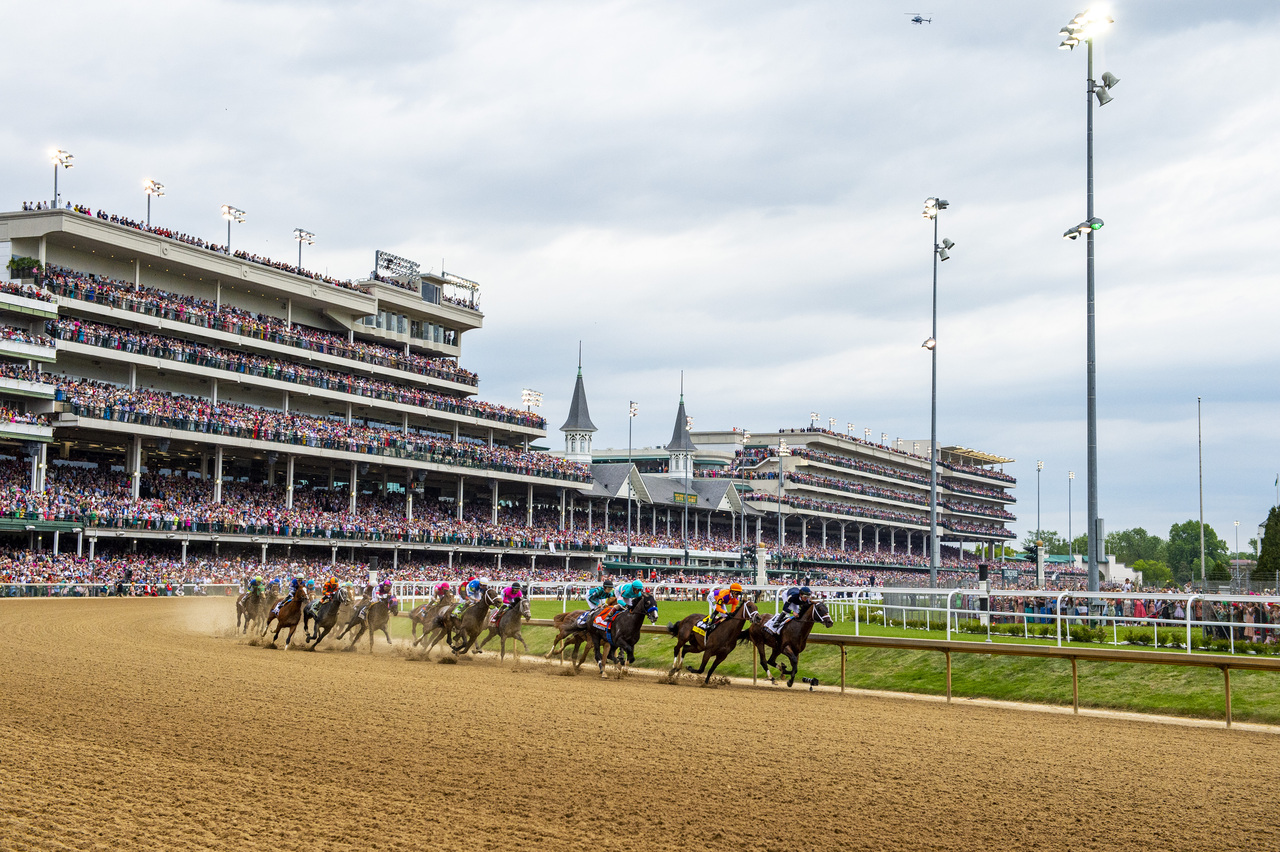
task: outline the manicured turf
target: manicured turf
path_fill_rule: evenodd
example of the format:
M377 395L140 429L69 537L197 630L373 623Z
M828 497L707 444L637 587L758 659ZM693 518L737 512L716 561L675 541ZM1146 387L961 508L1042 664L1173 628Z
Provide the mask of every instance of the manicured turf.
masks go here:
M1078 663L1081 706L1198 717L1224 718L1223 675L1216 670L1121 663ZM953 655L952 682L954 695L1051 704L1072 703L1071 663L1061 660L958 654ZM848 649L845 680L849 687L929 694L945 694L945 659L939 652L865 648ZM1280 676L1262 672L1235 671L1232 675L1233 718L1280 725ZM800 674L831 684L839 682L840 654L835 646L812 645L802 654ZM644 635L636 647L636 666L664 670L671 666L673 642L668 636ZM699 602L660 602L659 623L675 622L692 612L706 613L706 604ZM945 631L908 630L861 624L862 635L945 639ZM730 676L752 676L750 649L741 645L716 672ZM523 632L532 652L542 654L548 651L553 633L547 628L529 627ZM533 618L550 618L563 610L560 602L535 600L532 605ZM854 633L852 622L837 622L830 630L818 626L817 632ZM410 622L406 619L393 620L393 635L408 637ZM1025 640L1020 637L999 636L998 641L1056 645L1056 640ZM585 608L585 602L569 602L569 610ZM701 662L701 655L685 659L696 667ZM953 633L952 639L986 638ZM1109 647L1075 643L1074 647ZM497 650L496 639L488 649Z

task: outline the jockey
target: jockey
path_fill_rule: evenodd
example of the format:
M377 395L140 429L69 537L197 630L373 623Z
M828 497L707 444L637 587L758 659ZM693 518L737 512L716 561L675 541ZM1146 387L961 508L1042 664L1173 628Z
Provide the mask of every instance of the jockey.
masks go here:
M300 573L290 579L290 593L283 603L287 603L295 599L300 590L305 590L306 582Z
M322 589L323 600L327 601L336 595L339 590L339 583L336 577L332 576L326 580Z
M483 598L487 588L486 582L482 578L472 577L460 588L459 601L454 611L454 615L460 615L468 605Z
M592 619L612 600L616 600L613 585L613 579L606 577L601 585L589 590L586 597L587 604L591 608L578 620L580 625L590 624Z
M629 608L633 604L646 593L642 580L632 580L619 588L617 595L619 604L625 608Z
M707 626L707 633L717 624L738 608L743 587L735 581L728 588L717 590L713 599L714 609Z
M492 623L497 624L503 614L523 598L523 588L521 583L517 581L512 583L509 587L504 589L502 595L502 603L491 618Z
M249 581L248 592L252 595L260 597L264 594L265 586L265 581L260 575L256 575Z
M449 582L442 581L435 586L433 590L437 602L441 601L452 592L452 587Z
M784 601L778 614L772 617L766 627L773 632L779 632L786 623L798 616L806 604L810 601L812 591L809 586L791 587L786 591Z

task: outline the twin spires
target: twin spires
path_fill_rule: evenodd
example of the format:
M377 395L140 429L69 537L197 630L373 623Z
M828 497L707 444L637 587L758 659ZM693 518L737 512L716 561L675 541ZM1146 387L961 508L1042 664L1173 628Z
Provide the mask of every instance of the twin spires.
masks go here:
M560 429L565 435L565 448L564 455L567 460L588 464L592 463L591 450L592 433L597 430L590 418L582 372L580 348L578 371L567 419ZM683 394L683 373L681 379L681 390L672 439L666 448L670 456L669 476L678 479L691 479L693 474L693 456L697 449L691 439Z

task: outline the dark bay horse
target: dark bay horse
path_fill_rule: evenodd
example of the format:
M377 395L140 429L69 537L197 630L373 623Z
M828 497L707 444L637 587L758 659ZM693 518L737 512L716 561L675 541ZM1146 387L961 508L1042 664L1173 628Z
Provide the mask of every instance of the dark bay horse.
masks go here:
M236 602L237 620L237 627L241 633L247 633L252 622L265 634L265 626L263 622L269 614L277 599L275 591L263 592L250 592L241 593Z
M455 638L451 647L455 654L463 654L472 646L486 625L489 608L501 602L495 590L487 588L482 598L468 605L459 618L453 632Z
M312 604L304 610L304 630L307 640L312 642L310 649L314 651L316 647L345 616L349 618L354 609L350 593L346 588L340 590L337 594Z
M264 637L272 620L276 620L276 629L270 644L273 648L281 630L289 627L289 632L286 638L285 649L288 649L298 626L303 620L303 613L309 601L305 585L300 585L295 595L272 608L271 612L264 625L263 632Z
M347 650L353 649L361 637L368 631L370 653L373 654L374 634L379 631L383 633L389 645L393 644L390 636L388 627L391 616L398 614L399 608L398 598L393 597L385 600L379 600L357 607L347 624L336 638L340 640L354 627L356 631Z
M414 647L424 641L430 631L437 616L451 609L456 604L456 598L452 592L448 592L440 597L413 609L409 614ZM422 631L421 637L417 634L420 627Z
M605 678L604 665L606 660L615 660L623 670L634 661L634 647L641 634L641 627L645 618L649 617L653 623L657 623L657 606L653 595L646 592L626 608L616 615L607 633L592 622L584 628L586 635L590 638L601 676ZM575 663L575 668L581 665L585 655Z
M809 635L816 621L820 621L827 627L831 627L833 622L826 605L820 601L810 601L803 606L799 615L786 623L778 634L767 630L762 622L752 624L748 631L749 637L758 653L765 675L775 680L768 672L773 664L783 676L787 676L787 687L793 686L798 668L798 656L805 649ZM777 660L781 653L790 661L790 671L785 663ZM766 647L772 650L771 656L766 660L765 653Z
M755 602L743 599L735 609L713 627L705 638L693 629L705 616L696 613L686 617L677 624L668 623L667 632L676 638L673 666L669 674L675 674L682 666L685 653L705 652L702 663L696 670L688 666L689 671L699 674L706 670L708 661L714 657L714 661L707 672L703 683L708 683L711 676L719 665L739 643L748 637L745 627L748 621L755 622L759 620L759 614Z
M524 646L525 653L529 653L529 649L521 633L521 617L527 622L531 617L530 603L527 596L522 596L518 605L509 607L501 616L497 624L490 626L487 634L477 647L482 650L485 645L495 637L500 638L500 660L505 659L505 644L508 639L512 639L513 654L518 662L519 656L516 647L516 640Z

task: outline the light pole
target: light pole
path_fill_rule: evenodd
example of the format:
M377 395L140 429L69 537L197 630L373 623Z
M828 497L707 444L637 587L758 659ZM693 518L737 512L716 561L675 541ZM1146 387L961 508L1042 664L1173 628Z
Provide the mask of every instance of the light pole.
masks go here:
M832 432L836 432L837 418L832 417L828 419L829 429Z
M870 443L870 439L872 432L871 427L865 427L864 430L864 436L866 443Z
M144 191L147 196L147 226L149 230L151 226L151 201L152 197L161 197L165 195L164 191L164 185L152 179L148 179L144 184Z
M302 244L313 245L315 240L315 234L301 228L295 228L293 232L295 240L298 242L298 262L297 267L300 272L302 269Z
M1037 541L1041 540L1041 505L1040 501L1041 491L1040 482L1041 484L1041 475L1044 465L1043 461L1038 460L1036 463L1037 477L1037 513L1036 536Z
M937 463L938 457L937 434L937 323L938 263L949 259L948 252L955 244L947 238L939 242L938 229L938 213L949 207L949 202L935 197L926 198L923 214L924 219L933 221L932 280L932 333L921 346L931 353L931 377L930 478L930 587L937 587L937 577L940 566L940 550L937 539Z
M784 529L783 524L783 493L785 477L785 459L792 454L785 438L779 437L778 488L778 545L779 571L780 577L784 569L783 554Z
M1233 561L1233 566L1240 560L1239 541L1239 530L1240 522L1238 521L1234 521L1235 533L1235 553Z
M1069 486L1068 491L1069 502L1068 521L1068 531L1069 553L1074 561L1074 544L1072 536L1072 484L1075 477L1074 471L1068 471Z
M526 405L527 411L531 412L532 407L540 407L542 403L543 392L541 392L525 388L521 392L521 396L522 404Z
M820 415L816 412L811 412L810 415L811 423L810 428L812 429L816 427L816 423L819 419Z
M244 211L228 204L221 205L221 214L227 222L227 231L226 254L231 255L230 243L231 241L231 226L232 222L243 223L246 221L246 215Z
M1088 51L1086 98L1087 109L1086 126L1086 220L1063 234L1064 238L1075 240L1082 232L1086 235L1087 293L1087 490L1088 512L1088 591L1099 590L1098 552L1102 543L1098 541L1097 432L1096 389L1095 284L1094 267L1094 232L1103 227L1103 222L1094 216L1093 179L1093 101L1096 96L1100 107L1113 100L1108 90L1120 82L1112 74L1104 73L1100 84L1093 80L1093 39L1100 31L1113 22L1112 18L1102 13L1087 11L1078 15L1059 32L1064 37L1058 49L1071 50L1082 42L1087 43Z
M745 503L742 503L741 534L741 543L742 549L745 554L746 544L746 520ZM747 449L747 444L751 436L749 432L744 429L742 431L742 444L744 456ZM744 568L745 566L745 556L744 554Z
M1202 585L1206 583L1205 550L1203 495L1203 464L1202 441L1201 398L1197 397L1198 458L1199 503L1200 507L1200 559L1202 578Z
M638 403L630 400L629 405L628 430L628 470L627 493L627 562L629 567L632 559L632 489L631 484L632 462L632 422L638 413Z
M691 452L688 462L685 466L685 491L683 509L683 526L682 533L684 542L685 564L688 565L688 523L689 502L691 489L690 480L693 464L693 456ZM691 432L693 424L693 417L686 415L686 429Z
M54 174L54 188L53 209L57 209L59 200L58 183L58 167L61 166L65 169L70 169L73 165L74 156L63 149L58 149L52 152L51 159L53 164Z

